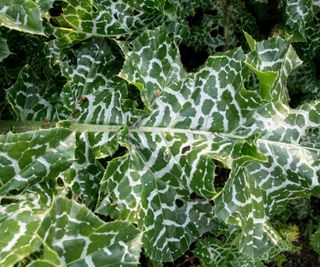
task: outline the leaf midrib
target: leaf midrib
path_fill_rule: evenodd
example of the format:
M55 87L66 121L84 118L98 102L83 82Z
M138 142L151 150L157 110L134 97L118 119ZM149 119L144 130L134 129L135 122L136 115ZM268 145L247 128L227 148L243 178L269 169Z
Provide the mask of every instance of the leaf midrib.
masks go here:
M167 127L155 127L134 125L129 127L129 132L134 133L156 133L193 134L211 136L216 136L224 138L243 140L249 138L249 136L243 136L232 134L220 132L212 132L204 130L190 129L177 128ZM69 127L63 127L63 124L57 123L55 127L60 127L69 129L73 131L80 132L119 132L128 125L102 125L83 123L66 121L70 123ZM43 123L45 122L37 121L0 121L0 137L10 129L10 127L17 127L17 130L21 129L24 131L30 131L39 130L44 126L49 127ZM290 147L293 148L301 148L318 153L320 153L320 148L314 148L302 145L298 143L287 143L283 141L275 141L262 138L256 138L256 143L261 144L265 143L273 145ZM50 121L49 125L52 126L56 123Z

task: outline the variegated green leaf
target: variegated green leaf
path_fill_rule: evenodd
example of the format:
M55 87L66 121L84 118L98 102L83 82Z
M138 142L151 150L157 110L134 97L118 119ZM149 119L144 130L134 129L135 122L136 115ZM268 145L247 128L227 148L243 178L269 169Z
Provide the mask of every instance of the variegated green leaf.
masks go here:
M300 62L290 46L279 49L278 45L286 42L278 36L263 43L257 43L248 39L253 51L246 58L246 65L254 66L253 70L260 69L263 77L268 70L275 74L275 79L267 85L268 92L260 97L258 92L248 91L243 88L246 69L244 64L245 56L241 50L236 50L210 57L202 68L194 74L187 74L181 67L177 50L166 35L164 27L153 31L148 31L133 42L133 51L124 50L126 59L121 75L140 89L145 104L152 112L129 130L128 146L129 150L128 155L115 160L115 163L108 166L101 192L109 192L98 209L99 212L107 208L107 214L140 222L147 217L149 208L156 213L153 207L140 205L143 197L153 196L155 189L146 187L143 178L151 175L166 184L153 187L169 186L165 192L171 192L170 188L174 189L177 195L187 196L193 192L203 197L214 196L214 188L208 189L205 182L200 184L198 179L211 181L214 177L206 174L212 173L212 168L208 162L208 156L220 160L232 169L229 179L223 191L215 197L216 203L215 211L218 217L230 224L238 225L243 231L239 242L241 251L252 258L256 258L268 249L280 242L281 238L268 222L268 216L282 206L281 201L294 196L303 196L312 192L316 194L320 184L317 178L319 151L299 144L299 139L306 135L305 130L309 127L315 127L319 118L319 103L292 111L285 104L278 102L273 103L271 96L273 86L277 87ZM152 247L147 253L157 260L156 247L164 251L164 246L160 240L152 241ZM157 194L160 202L172 197L162 197L161 190ZM310 155L306 163L301 162L305 156L301 155ZM295 190L289 192L290 184L297 186ZM273 180L277 177L281 177L277 186ZM135 169L141 165L140 173ZM202 170L204 174L199 174L196 170ZM273 165L274 171L267 172ZM287 89L283 85L282 94ZM173 177L173 173L177 175L177 181ZM168 250L168 255L176 250ZM148 238L148 231L143 238ZM157 225L157 219L152 223ZM244 142L243 139L253 140Z
M77 134L77 147L75 153L76 160L71 166L68 170L60 175L66 188L71 190L73 199L75 199L84 203L89 207L92 207L96 202L98 196L99 184L101 179L103 175L104 169L99 162L95 159L94 150L94 146L96 145L100 148L108 146L108 141L112 141L112 137L103 143L100 147L97 142L97 140L104 141L103 137L108 136L108 134L100 133L101 139L93 138L100 135L81 133L83 134Z
M0 192L2 195L13 190L20 190L24 188L40 182L55 178L61 172L67 170L74 160L75 142L75 134L65 129L52 129L50 130L44 130L15 134L10 132L4 136L0 136Z
M0 4L0 25L8 28L24 32L43 35L44 34L42 25L41 12L39 6L32 0L2 0Z
M103 222L84 206L82 206L73 201L62 198L57 198L38 229L38 235L43 238L44 242L54 249L60 256L63 266L138 266L141 244L141 235L135 227L126 222L119 221L107 223Z
M199 13L199 9L204 13L203 17L199 25L190 25L190 33L184 38L183 42L188 45L193 47L198 51L202 51L207 50L210 54L219 51L224 51L239 46L239 44L243 42L244 37L241 31L247 31L254 36L258 36L258 30L254 18L245 8L242 3L235 1L223 2L225 1L203 1L197 10Z
M46 244L44 243L43 242L40 252L42 254L38 259L30 261L30 263L26 266L31 267L63 267L62 262L60 258L56 252Z
M313 5L313 1L311 0L286 0L286 5L285 14L287 18L286 23L287 27L288 26L292 29L297 30L305 39L305 28L308 22L311 18L313 9L312 10Z
M1 229L0 234L0 264L5 267L9 266L13 266L22 259L26 259L33 253L41 251L42 243L41 239L36 234L37 229L44 218L53 196L52 181L51 181L50 185L43 184L34 186L31 190L27 190L25 194L13 196L1 196L0 199L2 203L8 202L13 204L3 205L0 206L0 225ZM45 245L43 258L46 262L55 264L55 266L59 266L59 259L52 250Z
M63 70L68 81L62 90L61 96L63 107L68 109L70 119L75 118L79 122L83 122L95 124L123 124L127 122L130 114L123 103L127 95L127 85L119 78L115 76L119 71L121 64L114 55L109 42L104 39L93 39L83 43L81 49L75 51L77 61L72 65L63 66Z
M116 76L120 70L119 62L115 57L111 48L111 44L105 39L92 39L83 43L81 48L76 51L77 62L73 65L62 66L63 70L68 81L63 88L60 96L64 113L70 118L79 122L84 122L92 124L105 124L109 125L116 124L126 124L130 119L130 103L126 102L127 94L127 86L125 82ZM99 189L98 186L103 174L104 169L95 158L102 158L112 155L118 148L117 138L117 133L97 133L84 133L77 136L78 144L76 151L76 156L77 160L67 172L63 174L66 185L72 189L73 195L80 199L90 207L95 201Z
M10 204L6 206L1 206L0 223L2 231L0 233L1 238L0 245L0 260L1 266L8 267L13 265L23 259L25 263L29 263L28 266L101 266L137 266L141 247L141 235L133 226L125 222L118 221L116 222L104 223L85 207L67 199L59 198L55 199L51 205L52 199L47 198L46 194L51 192L51 197L53 192L51 187L41 187L41 190L33 189L20 197L12 200L20 200L18 204ZM38 258L35 260L30 256L34 253L38 253ZM9 197L5 197L2 199L10 199Z
M256 42L247 33L246 36L251 52L246 57L246 64L258 77L260 84L260 92L262 97L267 99L271 98L276 100L280 99L288 103L288 98L286 86L286 83L288 76L293 69L302 63L295 51L289 42L279 37L275 37L261 42Z
M104 37L106 36L113 37L125 35L130 35L135 31L143 27L147 24L153 22L161 13L154 8L150 9L150 4L154 3L158 7L163 11L165 1L150 1L146 3L139 1L132 3L132 1L120 0L122 1L100 0L95 2L83 0L62 1L62 7L63 13L59 16L54 18L60 27L50 27L49 31L53 31L56 36L69 43L73 42L74 37L77 36L76 39L85 39L92 36L99 37Z
M20 72L16 83L6 91L9 103L11 104L16 115L19 120L29 120L44 121L48 122L54 120L63 119L67 116L62 113L63 112L57 113L59 95L61 88L59 88L60 83L53 82L60 78L59 76L53 76L47 79L41 68L44 66L40 66L38 61L36 66L26 65Z
M180 159L179 148L183 148L186 142L191 142L183 134L179 135L167 133L142 133L138 132L130 135L130 152L122 157L111 161L107 169L100 189L102 200L98 208L97 212L137 223L139 227L143 232L143 243L146 251L154 260L171 261L185 251L198 235L199 236L213 227L212 215L212 209L208 202L204 200L190 201L189 196L192 192L188 187L188 183L195 188L199 185L199 190L205 194L211 195L213 173L206 173L207 180L203 186L200 181L188 181L188 175L201 175L200 168L206 167L211 161L205 157L198 160L198 164L192 168L187 162L193 159L194 155L185 155ZM199 151L201 151L201 143L205 142L199 138ZM177 146L167 146L172 142ZM199 166L199 172L195 168ZM212 171L213 166L209 169Z
M240 253L236 246L237 240L237 233L238 232L231 228L218 233L217 238L208 238L197 242L197 248L193 251L196 256L200 258L204 266L208 267L211 266L219 266L242 267L261 267L265 266L262 262L258 261L254 261L246 256ZM222 240L217 239L221 238Z
M197 253L205 265L258 266L263 261L268 263L281 251L293 251L287 240L292 233L273 221L283 211L290 200L320 195L320 103L317 99L319 36L319 1L277 1L278 7L271 1L131 0L80 0L4 0L0 5L1 40L7 40L12 56L0 64L0 87L6 88L7 99L1 101L1 116L0 129L2 133L28 131L24 133L9 133L0 137L0 230L0 266L138 266L140 251L152 261L173 261L189 249L191 244L198 239ZM286 33L286 39L275 37L257 42L248 34L242 35L243 29L260 38L256 25L260 26L264 15L276 10L283 11L286 26L294 32L293 37ZM181 43L203 51L230 50L211 55L203 65L189 74L181 63L179 49ZM294 109L288 106L287 84L292 88L302 87L313 93L312 102L301 99L304 104ZM216 240L216 228L227 223L225 243ZM289 76L301 62L297 54L306 62L296 70L300 75ZM212 230L214 238L207 239L201 235ZM229 169L227 177L221 177L221 167ZM268 8L261 18L256 11ZM100 220L89 209L99 214L107 223ZM245 37L251 51L246 54ZM190 55L183 62L194 60ZM42 127L56 127L41 131ZM43 35L42 22L47 34ZM239 45L243 47L229 50Z
M178 49L167 34L165 27L161 27L161 29L157 31L157 34L151 31L144 32L140 37L133 41L132 45L134 50L130 51L125 47L123 48L126 56L126 60L119 76L134 84L137 88L141 90L141 96L144 103L149 110L152 104L162 93L165 88L173 87L173 91L178 91L181 84L185 79L187 75L181 64ZM176 95L173 99L177 103ZM150 46L145 46L146 42Z
M284 229L281 229L281 233L284 238L278 245L267 251L258 258L254 260L239 252L237 246L238 240L241 235L239 235L239 230L231 226L222 225L211 232L211 237L199 240L195 249L193 252L196 256L200 258L204 266L236 266L240 267L245 266L249 267L262 266L266 266L265 263L274 262L277 256L284 251L289 251L293 253L297 251L296 247L292 243L299 233L296 227L288 227Z

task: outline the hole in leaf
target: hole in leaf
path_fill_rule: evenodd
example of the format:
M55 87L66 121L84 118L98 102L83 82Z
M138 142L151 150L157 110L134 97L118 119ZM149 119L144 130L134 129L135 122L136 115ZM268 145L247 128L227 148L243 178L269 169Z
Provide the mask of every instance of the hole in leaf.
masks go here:
M205 232L200 238L200 239L215 238L217 237L211 232Z
M126 154L127 152L127 148L122 146L118 146L118 148L114 154L110 156L103 158L97 160L102 164L102 166L106 167L109 161L110 161L115 158L120 157Z
M66 193L66 197L69 199L72 199L73 198L73 194L71 190L68 190L67 195Z
M43 254L43 245L41 245L38 251L34 252L29 255L27 256L29 257L24 258L23 263L23 264L27 264L24 266L30 265L28 264L35 260L39 259Z
M175 202L176 206L180 208L181 207L185 204L184 203L182 200L178 199L176 199Z
M55 17L60 16L63 12L62 6L62 2L58 1L55 1L53 4L52 8L49 10L49 14L53 17Z
M117 21L119 19L118 14L114 13L116 14L113 14L113 16Z
M139 15L141 13L137 10L133 10L133 13L131 13L135 16Z
M183 147L181 151L182 154L184 154L188 152L188 150L189 152L191 148L188 144L188 146Z
M98 10L97 7L93 5L92 8L92 9L95 14Z
M10 199L10 195L9 197L5 198L7 197L0 198L0 204L3 205L8 205L13 203L17 203L21 201L22 200L11 198Z
M193 193L190 194L189 197L190 200L194 200L198 198L197 194L193 192Z
M116 39L120 41L124 41L122 42L126 41L126 37L124 36L118 36Z
M204 198L198 195L194 192L193 192L189 195L189 199L192 200L206 200Z
M208 52L207 54L207 49L203 49L203 50L199 52L195 51L195 49L182 43L179 46L179 48L181 56L181 61L183 65L187 71L191 71L204 64L209 56Z
M225 184L228 179L230 172L230 170L224 167L221 162L214 160L215 166L216 164L216 170L215 168L216 175L214 179L214 184L215 188L219 190L220 189L221 191Z
M195 26L200 26L202 22L204 14L203 13L202 9L199 8L195 10L195 14L192 16L187 17L188 24L190 27Z
M134 100L135 102L135 108L141 110L142 110L146 107L145 106L141 98L141 95L139 89L138 89L133 85L129 84L128 87L128 98Z
M172 32L171 31L168 35L168 37L172 40L174 36L174 33Z
M214 206L215 204L214 200L210 200L209 203L211 206Z
M57 185L60 187L64 187L64 182L62 178L60 177L58 177L57 180Z
M96 214L99 218L105 222L109 222L113 221L111 217L106 215L102 215L97 213Z
M226 239L225 235L221 234L218 236L217 235L217 239L222 243L225 243Z

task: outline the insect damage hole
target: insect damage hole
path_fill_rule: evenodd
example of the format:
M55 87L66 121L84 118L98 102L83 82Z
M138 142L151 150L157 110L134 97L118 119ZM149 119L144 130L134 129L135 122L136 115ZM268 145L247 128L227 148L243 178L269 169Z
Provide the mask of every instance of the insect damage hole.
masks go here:
M58 186L59 187L64 187L64 183L63 178L59 176L59 178L58 176L56 182Z
M134 105L136 109L140 110L144 110L145 108L145 106L140 93L139 89L131 84L128 87L128 98L134 100Z
M176 206L180 208L181 207L185 204L184 203L181 199L176 199L175 202Z
M187 145L189 146L184 146L181 151L182 154L186 154L187 152L191 150L191 146Z
M216 237L221 243L225 243L226 239L226 236L223 234L221 234Z
M222 163L216 160L214 160L214 162L216 166L215 171L214 186L217 191L221 191L225 185L225 184L229 177L230 171L230 169L225 168Z
M102 165L102 166L106 167L108 164L112 159L120 157L125 155L128 151L128 149L127 148L122 146L118 146L118 149L111 155L107 157L98 159L98 160Z
M203 197L194 192L192 192L189 196L189 200L194 201L206 201L206 198Z

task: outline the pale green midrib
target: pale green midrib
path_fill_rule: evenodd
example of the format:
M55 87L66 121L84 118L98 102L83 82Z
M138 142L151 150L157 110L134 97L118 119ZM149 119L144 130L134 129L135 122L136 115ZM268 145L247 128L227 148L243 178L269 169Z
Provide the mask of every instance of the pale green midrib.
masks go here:
M243 140L249 137L225 133L215 132L211 132L203 130L189 129L178 128L160 127L156 127L136 126L135 125L128 127L129 132L144 133L173 133L190 134L218 136L223 138L227 138ZM17 130L27 131L30 130L37 130L43 127L48 128L54 127L55 123L51 121L48 125L43 122L39 121L0 121L0 133L4 133L8 131L12 127ZM80 132L119 132L127 125L103 125L83 123L65 121L66 124L69 124L67 128L73 131ZM296 149L303 148L320 153L320 149L310 147L299 144L281 142L269 140L261 138L257 138L255 142L262 144L266 143L281 146L291 147ZM63 127L64 121L57 123L58 127Z

